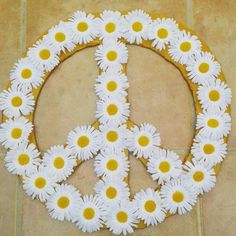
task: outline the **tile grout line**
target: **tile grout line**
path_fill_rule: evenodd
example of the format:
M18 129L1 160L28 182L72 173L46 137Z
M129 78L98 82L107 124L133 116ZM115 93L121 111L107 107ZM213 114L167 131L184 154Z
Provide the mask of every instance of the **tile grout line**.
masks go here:
M15 230L14 235L16 236L20 236L22 231L22 194L20 191L22 185L19 177L17 177L15 195ZM25 34L26 36L26 6L27 0L20 0L21 10L21 20L20 39L20 53L21 55L24 53L26 45Z

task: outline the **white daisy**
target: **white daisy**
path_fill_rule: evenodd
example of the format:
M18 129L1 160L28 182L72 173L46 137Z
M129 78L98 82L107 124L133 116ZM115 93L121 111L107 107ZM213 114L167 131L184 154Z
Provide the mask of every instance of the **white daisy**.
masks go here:
M163 207L172 214L177 213L181 215L186 213L191 210L193 205L195 205L197 196L195 189L187 182L182 178L180 179L174 179L162 186L160 194L161 194L162 201L163 203Z
M80 160L88 160L88 159L93 157L97 152L99 148L98 142L98 138L99 132L96 130L91 126L82 126L76 128L70 132L68 136L67 141L68 148L70 148L73 155L74 154L78 156L76 157Z
M192 162L194 163L186 162L184 168L187 172L185 176L187 181L189 181L191 185L192 186L196 189L197 193L203 194L204 192L208 192L214 187L216 182L216 178L215 173L213 169L206 165L205 166L203 162L198 162L197 160L193 159L192 158Z
M60 54L61 52L65 53L67 49L69 52L73 50L75 47L76 46L72 39L72 29L71 31L69 24L66 22L62 22L62 20L59 24L53 27L49 30L48 34L43 37L44 41L54 49L57 54Z
M219 80L219 79L215 79L217 80L208 83L203 86L203 85L198 87L197 95L202 108L205 109L210 109L208 108L214 109L219 108L225 111L227 107L231 102L232 93L230 88L222 81Z
M154 47L160 50L162 50L166 48L166 45L170 43L175 37L178 31L178 26L175 20L170 18L158 18L150 24L149 31L149 40L153 40L152 45L152 47Z
M101 150L107 149L121 149L123 150L126 146L125 139L127 131L126 127L125 125L119 126L112 124L109 125L107 124L103 125L100 125L99 129L101 130L99 139L100 141Z
M104 101L103 100L99 100L97 103L96 118L98 118L101 124L108 124L113 123L119 125L120 125L126 122L128 119L130 111L129 110L129 103L127 103L125 98L119 97L121 98L115 98L111 97L113 98L109 98Z
M133 153L137 158L141 158L142 157L146 158L150 157L160 144L160 137L159 133L156 132L156 128L150 124L144 123L139 126L135 126L128 132L127 139L127 146L130 152L134 152Z
M57 54L56 53L55 49L48 45L45 41L46 40L39 40L28 50L27 55L31 63L40 70L44 70L47 72L49 72L53 70L59 63L59 58Z
M168 53L174 61L178 62L181 64L185 64L190 60L194 57L193 56L199 53L200 53L202 47L201 43L195 35L192 35L184 30L182 31L180 31L175 40L172 41L169 47Z
M142 40L147 40L148 38L148 32L149 26L151 22L151 17L146 13L142 10L134 10L129 12L128 13L128 14L124 16L125 22L124 20L123 36L129 43L134 44L132 43L141 44L142 42Z
M213 110L208 110L198 114L197 118L196 129L200 129L199 133L207 137L211 137L215 139L219 139L225 137L230 133L231 127L231 118L229 114L217 109Z
M36 171L31 174L27 175L23 180L23 189L25 190L26 194L33 198L33 199L38 198L41 202L45 202L49 197L51 195L54 193L54 189L57 185L56 180L53 174L51 173L46 169L41 166L36 170Z
M35 103L34 98L32 94L29 90L23 90L18 87L13 87L6 90L5 90L1 93L0 94L0 110L2 110L4 115L8 117L9 118L15 117L19 117L21 114L25 116L30 114L33 111Z
M154 189L149 188L145 190L142 190L134 195L134 204L136 204L137 209L136 214L137 218L144 221L144 222L147 226L151 225L153 226L164 221L166 214L165 215L165 210L163 207L161 198L159 192L154 191Z
M93 15L91 14L86 15L86 13L82 11L78 11L74 13L69 20L70 27L72 31L72 35L73 41L75 44L86 44L93 40L97 36L97 32L96 21Z
M11 150L6 154L5 161L5 165L9 172L13 174L22 175L27 175L33 173L36 169L40 162L40 158L39 157L40 153L39 152L34 144L25 145L27 144L20 146L15 149Z
M80 202L78 211L73 221L79 229L83 231L83 232L87 232L89 233L97 231L103 226L105 211L102 203L98 197L99 196L85 195L83 198L82 202Z
M82 201L80 197L81 195L77 189L74 186L66 184L60 184L62 185L57 185L54 192L49 197L46 203L46 206L49 212L49 215L53 218L61 221L66 220L70 221L73 220L78 210L79 206Z
M120 178L120 179L124 179L128 174L129 168L129 163L128 158L125 153L125 152L118 149L115 150L111 149L104 149L106 150L101 150L101 152L95 157L94 166L94 170L96 174L99 177L104 176L113 177L111 176L116 176Z
M122 35L122 21L123 19L120 12L119 11L115 11L105 10L100 14L100 18L97 18L98 30L99 31L98 34L99 39L110 38L117 39L121 37Z
M107 207L110 207L111 204L116 204L121 201L129 200L129 196L130 194L129 189L127 183L126 183L119 178L115 177L105 177L105 178L101 180L95 185L94 189L98 196L101 201L104 202Z
M10 148L12 149L17 147L18 145L23 144L28 142L28 138L32 130L33 125L32 124L29 120L24 117L18 117L20 118L9 119L5 122L0 125L0 143L6 148Z
M112 204L107 210L106 218L105 223L109 230L114 234L118 235L122 233L123 235L130 234L134 232L134 229L137 225L138 221L135 216L135 213L136 209L134 204L128 201L122 201L118 204Z
M110 97L126 97L127 95L127 90L129 86L128 80L126 75L120 72L114 72L109 70L109 71L101 73L96 80L95 89L96 94L100 99L105 100Z
M72 174L73 170L77 163L75 155L71 155L71 150L68 148L61 145L56 145L58 146L53 146L44 154L43 159L43 165L51 171L56 177L59 182L66 179L68 177Z
M127 63L128 57L128 52L127 48L124 43L116 41L117 40L108 39L110 40L105 40L104 39L103 44L99 45L96 51L95 56L95 60L96 60L99 67L101 69L105 72L108 68L114 72L121 71L122 69L122 64L123 64Z
M227 153L227 146L223 139L213 140L215 139L205 137L199 134L195 137L193 145L191 149L191 152L197 160L202 160L211 166L212 166L220 162L222 162L225 157Z
M175 152L168 150L161 149L157 149L150 157L148 162L147 165L147 171L151 174L152 178L158 182L158 184L163 184L163 183L168 181L172 178L175 178L179 176L182 172L182 162L179 158L179 157Z
M220 64L216 61L215 61L214 57L211 53L207 52L202 52L198 54L189 62L188 63L186 69L188 72L188 76L192 81L193 82L199 84L203 84L207 82L205 81L214 80L220 74L221 68Z

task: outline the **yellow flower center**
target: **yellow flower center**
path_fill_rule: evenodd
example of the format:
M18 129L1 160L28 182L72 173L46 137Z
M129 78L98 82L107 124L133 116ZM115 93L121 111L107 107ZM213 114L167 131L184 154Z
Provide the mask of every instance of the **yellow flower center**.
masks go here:
M57 201L57 203L58 207L64 209L68 207L70 203L70 202L69 198L65 196L61 196Z
M83 212L83 215L86 220L90 220L94 218L95 214L95 212L93 208L85 208Z
M23 154L25 153L21 154L18 156L18 163L23 166L28 164L30 160L30 158L28 154Z
M23 69L21 72L21 77L24 79L29 79L32 75L32 71L29 69Z
M159 165L159 170L164 173L166 173L170 170L170 166L169 162L166 161L162 161Z
M184 194L182 192L178 191L177 191L173 193L172 198L174 202L179 203L183 201L184 199Z
M207 123L208 126L212 128L216 128L220 125L219 124L218 120L214 119L209 119Z
M89 139L87 136L82 136L78 138L77 143L79 147L83 148L89 145L90 140Z
M113 33L115 31L116 27L116 25L112 22L110 22L106 24L105 29L108 33Z
M201 171L196 171L193 176L193 179L197 182L201 182L204 178L204 173Z
M39 56L42 60L46 60L49 59L51 54L50 52L51 51L47 49L43 49L39 52Z
M157 35L160 39L164 39L168 37L168 31L164 28L162 28L157 31Z
M202 73L207 73L209 70L209 64L205 62L204 62L200 64L199 67L199 71Z
M108 161L106 166L108 170L113 171L115 171L118 167L118 162L116 160L112 159Z
M115 113L116 115L118 111L118 107L114 104L109 104L107 107L107 113L111 116L115 115Z
M109 51L106 56L109 61L115 61L117 59L118 55L116 51L112 50L113 51Z
M78 22L77 29L79 32L83 32L87 31L88 27L88 24L85 22L80 22L79 24Z
M15 139L19 139L22 135L22 129L18 128L14 128L11 132L11 136Z
M214 102L219 100L220 98L220 94L217 90L213 90L209 92L209 98L211 101L215 101Z
M111 142L115 142L118 138L118 133L115 131L109 131L106 136L107 140Z
M134 22L132 25L132 27L133 31L138 32L140 32L143 28L142 24L139 22Z
M17 96L16 96L12 98L11 102L14 107L20 107L22 105L22 101L23 102L21 97Z
M192 46L190 42L186 41L186 42L181 43L180 47L181 51L186 52L188 52L191 48Z
M54 160L54 164L53 162L55 168L58 169L62 169L64 166L64 159L60 157L56 157Z
M117 88L117 83L114 81L109 81L107 84L107 90L111 92L115 91Z
M215 147L211 144L205 144L203 148L204 153L206 154L210 154L214 153L215 149Z
M156 203L152 200L148 200L147 202L146 200L144 207L147 212L152 213L154 210L155 212L156 207Z
M37 180L36 178L34 183L37 188L41 189L45 187L46 183L46 182L45 178L41 177L38 177Z
M66 35L65 34L61 32L57 32L55 35L55 39L57 42L61 42L65 41L66 37Z
M140 146L144 147L148 145L149 143L149 138L146 136L143 135L139 137L138 142Z
M106 196L110 199L114 199L117 195L117 191L114 187L110 187L108 188L107 188L106 192Z
M128 218L128 216L126 212L122 211L121 211L117 213L116 217L118 222L123 223L127 222Z

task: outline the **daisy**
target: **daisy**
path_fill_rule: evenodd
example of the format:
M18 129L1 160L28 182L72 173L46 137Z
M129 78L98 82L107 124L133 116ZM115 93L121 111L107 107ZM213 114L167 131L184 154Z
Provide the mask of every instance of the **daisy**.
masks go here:
M195 137L193 145L191 149L191 152L197 160L202 160L207 164L211 166L212 166L220 162L222 162L226 155L227 151L227 146L223 139L213 140L215 139L205 137L199 134Z
M114 72L121 71L122 69L122 64L123 64L127 63L128 57L128 52L127 48L124 43L116 41L111 39L103 40L103 44L99 45L96 51L95 56L95 60L96 60L99 67L101 70L105 71L109 68L110 70Z
M207 137L211 137L215 139L219 139L225 137L230 133L231 127L231 118L229 114L230 113L224 113L223 111L219 110L208 110L207 111L203 111L203 112L198 114L197 118L196 129L200 129L199 133Z
M129 167L129 162L125 152L118 149L115 150L111 149L104 149L106 150L101 150L101 151L95 158L94 164L94 168L95 172L98 177L104 176L111 177L115 176L121 178L119 179L123 179L128 175Z
M194 55L200 52L202 47L201 43L195 35L192 35L184 30L182 31L180 31L176 39L175 40L171 42L168 52L171 57L174 61L178 62L181 64L186 64L188 61L192 59Z
M104 179L99 181L95 186L94 189L98 196L101 201L105 203L105 205L109 207L112 204L116 204L121 201L128 200L129 198L130 193L129 190L127 183L116 177L105 177Z
M71 150L68 148L61 145L56 145L58 146L53 146L44 154L43 159L43 165L47 168L56 176L58 182L59 181L66 180L66 178L70 176L72 174L73 170L77 163L76 158L75 156L71 155Z
M198 194L203 194L204 192L208 192L214 187L216 182L216 178L214 170L208 166L207 166L203 164L205 163L201 162L196 161L198 160L192 159L192 162L194 163L186 162L184 168L187 172L185 176L188 182L189 181L192 187L193 186L196 190Z
M93 40L97 36L96 21L93 15L91 14L86 15L86 13L82 11L78 11L74 13L69 20L70 23L69 24L72 31L72 35L73 41L75 44L86 44Z
M51 195L54 193L54 189L57 185L56 180L53 174L52 174L46 169L41 166L36 170L36 171L31 174L26 176L23 180L23 189L25 190L26 194L30 196L33 199L38 198L41 202L45 202L49 197Z
M0 94L0 110L2 110L4 115L8 117L8 118L19 117L21 114L25 116L30 114L33 111L35 103L33 95L27 90L23 90L18 87L13 87L6 90L5 90L1 93Z
M27 88L31 89L32 88L36 88L43 83L44 71L38 68L37 68L30 62L28 58L22 58L15 64L13 68L10 72L10 79L13 86L22 88Z
M154 47L160 50L162 50L166 48L166 45L170 43L174 38L175 40L175 35L177 34L178 30L178 26L175 20L170 18L158 18L150 24L149 31L149 40L153 40L152 45L152 47Z
M96 80L95 89L96 94L100 99L105 100L111 97L126 97L127 95L127 90L129 86L128 80L126 75L120 72L107 71L100 74Z
M40 153L39 152L34 144L25 145L27 144L20 146L15 149L11 150L6 154L5 161L5 165L9 172L13 174L22 175L28 175L34 172L35 172L36 169L40 162L40 158L39 157Z
M156 132L156 128L150 124L144 123L139 125L141 127L135 126L128 132L127 137L127 146L130 152L134 152L133 153L137 158L141 158L141 157L145 158L149 158L152 154L157 148L160 144L160 137L159 133Z
M211 81L218 77L219 73L220 75L221 68L220 64L216 61L215 61L214 57L211 53L207 52L202 52L199 54L195 55L195 56L188 64L186 68L186 69L188 72L188 76L192 81L193 82L199 84L203 84L207 81L211 80Z
M103 124L105 125L100 125L99 129L101 130L99 140L100 140L101 150L108 149L106 148L115 150L118 149L122 149L122 150L126 147L125 138L127 132L126 125L118 126L114 124Z
M194 188L186 182L182 179L174 179L162 186L160 194L161 194L162 201L163 203L163 207L172 214L173 214L177 213L181 215L186 213L191 210L193 205L195 205L196 201L197 195Z
M135 213L136 209L134 204L128 201L122 201L118 204L114 204L107 208L107 211L105 223L109 230L114 234L118 235L122 233L123 235L130 234L134 232L133 228L137 226L138 221L135 216Z
M148 32L149 26L151 22L151 17L146 13L142 10L134 10L130 12L128 12L128 14L124 16L125 22L124 20L124 25L123 32L124 30L123 37L131 44L135 43L137 44L141 44L142 42L142 40L147 40L148 38Z
M97 103L96 119L97 118L98 118L101 124L108 124L113 123L119 125L120 125L126 122L128 119L130 111L129 110L129 103L126 102L125 98L109 98L104 101L100 99Z
M0 125L0 143L6 148L10 148L12 149L17 147L18 145L23 144L28 142L28 138L32 130L33 125L32 124L29 120L23 117L18 117L20 118L9 119L5 122Z
M152 178L158 182L158 184L163 184L163 183L168 181L172 178L175 178L179 176L182 172L182 163L178 156L175 152L168 150L161 149L157 149L150 157L148 162L147 165L147 171L151 174Z
M219 108L224 111L225 111L227 107L231 102L232 93L230 89L224 82L219 80L220 79L215 79L217 80L208 83L203 86L203 85L198 87L197 95L202 108L203 109L210 109L208 108L214 109Z
M47 44L52 47L57 54L60 54L61 52L65 53L67 49L69 52L73 50L75 47L76 46L72 39L72 31L70 28L68 23L64 22L60 22L59 24L53 27L49 30L48 34L43 37L45 38L43 38L46 43Z
M121 37L122 35L122 19L123 19L120 12L119 11L115 11L105 10L100 14L100 18L97 18L98 30L99 31L98 34L99 39L110 38L117 39Z
M56 185L55 191L51 194L46 203L46 207L48 210L51 217L60 221L67 220L69 221L74 219L74 217L78 211L79 205L81 202L81 197L80 199L81 194L79 192L74 186L66 184Z
M151 225L153 226L164 221L166 214L165 215L165 210L162 205L162 201L159 192L155 192L154 189L149 188L145 190L142 190L134 195L134 202L136 205L137 209L136 214L137 218L144 221L144 222L147 226Z
M88 160L88 159L93 157L97 152L99 148L98 142L98 138L99 132L96 130L91 126L80 126L82 127L78 127L70 132L68 136L67 141L68 148L70 148L72 153L72 154L76 155L79 160Z
M91 196L85 195L79 205L79 208L73 221L79 229L83 231L83 232L87 232L89 233L97 231L103 226L103 223L105 212L103 205L98 196Z
M59 58L57 54L56 53L55 49L48 45L45 41L46 40L39 40L28 50L27 55L31 63L40 70L44 70L47 72L49 72L53 70L59 63Z

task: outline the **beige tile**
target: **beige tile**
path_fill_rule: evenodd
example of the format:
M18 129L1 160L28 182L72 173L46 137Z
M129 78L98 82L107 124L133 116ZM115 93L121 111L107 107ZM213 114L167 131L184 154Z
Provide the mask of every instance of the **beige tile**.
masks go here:
M193 0L193 29L199 37L201 37L208 45L221 64L224 73L229 86L231 87L233 93L232 110L232 125L233 123L232 131L230 136L229 145L230 148L236 148L236 112L235 108L236 104L236 88L235 71L236 63L235 59L236 55L236 46L235 42L236 36L236 30L234 26L236 22L235 15L236 7L236 3L234 0L224 1L201 1Z
M217 183L214 189L209 193L204 195L203 200L203 208L204 224L205 232L206 236L214 235L217 236L223 235L232 236L236 235L235 220L236 222L236 191L235 187L236 183L236 171L235 173L236 165L236 153L230 154L223 164L220 173L217 177Z

